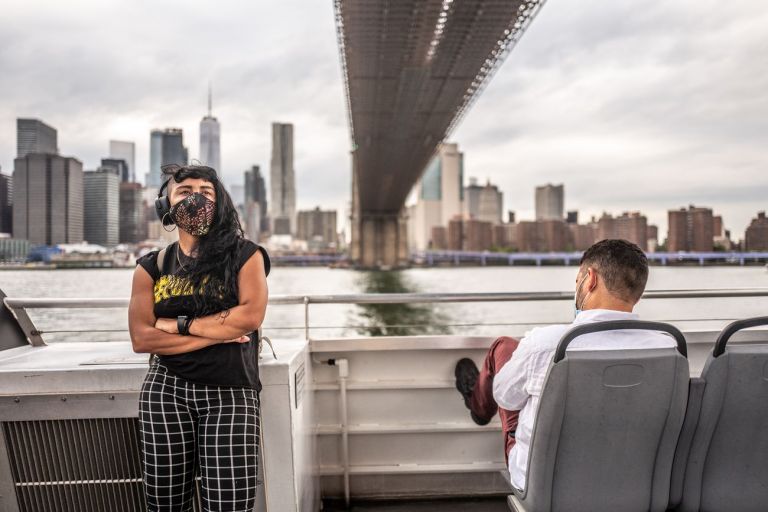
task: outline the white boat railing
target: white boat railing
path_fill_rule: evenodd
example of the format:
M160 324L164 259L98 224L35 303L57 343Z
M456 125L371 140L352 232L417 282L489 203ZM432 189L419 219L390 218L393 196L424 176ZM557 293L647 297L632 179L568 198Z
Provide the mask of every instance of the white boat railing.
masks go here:
M458 303L532 302L571 301L574 295L572 291L557 291L553 292L506 292L484 293L385 293L302 295L274 295L269 297L269 306L301 305L304 309L304 325L288 328L295 329L303 329L306 341L310 339L310 332L313 327L310 323L310 305L388 305ZM49 331L38 330L26 311L32 309L73 309L128 308L130 298L48 298L4 297L3 301L5 305L15 316L33 346L45 345L42 335ZM751 288L650 290L643 295L643 300L666 299L702 299L768 297L768 287ZM92 329L70 330L60 332L97 332ZM125 332L127 329L109 329L100 332Z

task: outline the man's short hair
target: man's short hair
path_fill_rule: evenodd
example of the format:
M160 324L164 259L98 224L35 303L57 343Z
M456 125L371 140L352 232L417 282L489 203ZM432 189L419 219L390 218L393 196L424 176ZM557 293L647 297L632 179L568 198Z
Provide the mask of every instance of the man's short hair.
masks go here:
M606 239L596 243L586 250L580 261L580 267L584 269L591 266L603 280L608 291L615 296L625 301L634 303L638 301L644 292L648 277L649 271L647 258L644 252L635 244L625 240L617 239Z

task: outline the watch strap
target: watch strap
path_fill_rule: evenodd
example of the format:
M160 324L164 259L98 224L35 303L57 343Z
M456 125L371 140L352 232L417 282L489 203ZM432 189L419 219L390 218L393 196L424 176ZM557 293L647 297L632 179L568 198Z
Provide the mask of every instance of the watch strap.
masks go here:
M177 329L180 335L186 336L190 334L189 330L192 319L185 315L181 315L177 317Z

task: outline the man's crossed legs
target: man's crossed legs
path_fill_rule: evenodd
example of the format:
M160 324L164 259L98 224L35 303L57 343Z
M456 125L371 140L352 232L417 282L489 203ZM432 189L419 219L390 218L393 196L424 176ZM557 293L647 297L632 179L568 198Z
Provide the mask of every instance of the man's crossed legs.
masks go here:
M488 424L498 410L504 435L504 452L506 461L510 451L515 442L515 432L517 427L519 411L509 411L498 407L493 396L493 378L503 366L511 357L520 342L516 339L508 337L500 337L491 345L480 371L471 359L465 358L458 362L455 370L456 386L461 394L474 422L480 425Z

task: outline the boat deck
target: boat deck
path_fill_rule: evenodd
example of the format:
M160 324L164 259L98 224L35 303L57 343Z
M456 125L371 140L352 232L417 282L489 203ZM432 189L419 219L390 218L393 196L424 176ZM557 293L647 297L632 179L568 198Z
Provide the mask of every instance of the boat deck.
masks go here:
M487 498L463 499L395 501L365 501L353 503L349 509L345 507L343 501L327 500L323 502L323 512L429 512L433 511L448 512L509 512L505 497Z
M275 357L266 347L259 362L262 393L260 485L256 510L263 512L371 511L507 511L506 495L511 490L505 468L501 425L497 418L481 428L473 423L455 386L455 362L467 356L480 365L494 339L489 336L438 335L311 338L307 317L306 340L273 339ZM19 317L0 316L0 445L0 510L7 509L1 499L13 499L10 510L55 511L76 492L80 503L93 504L80 510L108 510L111 503L131 504L122 509L142 511L141 469L137 419L139 390L147 371L148 356L134 353L128 341L44 343L23 308L126 307L124 299L5 299L5 305ZM682 327L688 346L688 361L691 377L698 376L723 325L705 324ZM317 303L437 301L435 297L369 295L361 298L315 297ZM676 292L672 295L719 298L725 296L768 297L768 291L714 291L708 292ZM542 300L542 296L476 296L447 297L455 301ZM767 329L740 331L734 341L745 343L765 343ZM311 299L271 298L275 304L301 304L307 309ZM546 295L546 300L563 300L565 293ZM352 499L347 509L345 497Z

